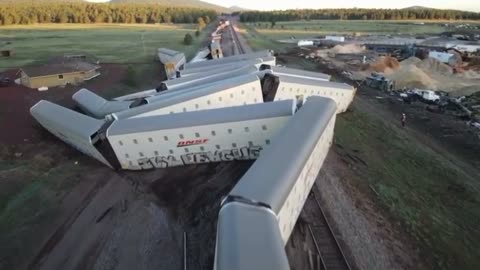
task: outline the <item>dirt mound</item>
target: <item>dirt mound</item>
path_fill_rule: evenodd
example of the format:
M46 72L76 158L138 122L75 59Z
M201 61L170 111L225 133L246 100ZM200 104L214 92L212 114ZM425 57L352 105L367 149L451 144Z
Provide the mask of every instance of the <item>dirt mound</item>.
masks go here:
M449 75L453 74L453 69L449 66L443 63L442 63L435 59L431 58L427 58L416 64L416 66L426 72L434 72L445 75Z
M422 60L416 57L411 57L409 58L404 60L400 62L401 66L416 65L421 62L422 62Z
M451 92L450 93L451 96L465 96L472 95L476 93L480 93L480 86L474 85L472 86L468 86L462 87Z
M365 48L361 46L354 44L349 44L345 45L337 45L331 49L331 53L336 53L334 54L341 53L360 53L364 52Z
M463 72L458 74L458 76L467 79L476 79L476 80L480 79L480 73L473 70L467 70Z
M388 74L393 72L399 68L400 64L396 58L390 57L389 56L383 57L383 56L379 58L374 63L370 64L370 69L376 72L380 72Z
M386 75L387 77L396 81L396 88L399 89L406 87L407 88L419 88L437 90L437 82L429 76L422 70L414 65L407 65L403 66L394 72Z

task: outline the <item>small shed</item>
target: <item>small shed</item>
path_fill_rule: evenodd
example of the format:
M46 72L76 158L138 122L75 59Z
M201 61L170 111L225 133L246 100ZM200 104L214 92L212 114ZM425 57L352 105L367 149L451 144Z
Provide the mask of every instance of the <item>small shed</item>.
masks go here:
M77 84L94 78L100 75L98 70L100 66L85 62L79 61L67 61L60 63L52 63L39 66L33 66L25 67L20 70L21 74L20 80L22 85L32 88L48 87L63 86L69 84Z
M0 50L0 56L5 57L10 57L15 55L15 54L14 50L10 49L6 49L8 50Z

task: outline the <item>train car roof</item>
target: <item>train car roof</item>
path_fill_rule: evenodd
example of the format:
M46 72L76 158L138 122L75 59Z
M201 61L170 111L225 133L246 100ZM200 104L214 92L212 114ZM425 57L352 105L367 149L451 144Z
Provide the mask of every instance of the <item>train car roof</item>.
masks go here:
M243 54L215 59L201 62L189 63L185 64L185 69L195 68L200 67L215 65L220 65L225 63L238 61L244 59L253 59L266 57L273 56L270 50L263 50L262 51L254 52L246 54Z
M238 65L238 67L233 67L230 69L220 69L216 72L207 71L190 75L191 76L182 77L170 80L167 80L161 83L166 85L168 89L175 87L179 87L186 84L194 86L216 81L220 78L225 78L243 75L250 74L259 70L253 65L247 65Z
M78 91L72 96L73 101L85 112L90 115L94 116L96 118L102 118L106 115L112 113L125 110L129 108L133 101L108 101L85 88L83 88Z
M217 239L215 263L217 269L243 270L248 269L267 269L284 270L289 269L289 264L275 214L266 208L243 204L236 202L231 202L222 207L219 213L217 228Z
M261 59L249 59L245 60L241 60L233 62L227 63L211 66L204 66L186 69L182 70L181 73L181 77L186 76L184 77L193 76L194 74L205 73L209 73L207 72L213 73L230 70L235 70L241 67L248 65L257 65L262 63L264 61Z
M354 91L355 90L353 86L343 83L327 81L320 80L316 79L312 79L296 77L282 74L279 74L280 80L280 88L282 82L299 84L300 85L304 85L319 86L324 87L335 88Z
M304 78L302 77L308 78L308 77L329 81L331 77L331 76L327 74L296 69L285 67L274 66L270 68L273 70L274 74L283 74L297 77L298 76Z
M293 115L295 111L295 102L292 100L286 100L284 101L263 103L222 108L173 114L150 116L139 118L131 118L114 121L107 131L107 135L118 135L131 133L155 131L162 130L180 128L236 122L269 118L287 116Z
M282 132L272 139L272 143L262 151L260 156L240 180L228 195L231 196L244 198L254 202L260 202L270 206L275 213L279 212L298 178L317 142L326 128L330 120L335 116L336 104L332 99L316 96L308 97L306 102L301 108L290 120L285 127Z
M190 91L182 91L178 93L174 93L154 96L147 98L149 104L144 105L120 112L114 114L118 119L127 118L154 110L159 109L183 102L200 97L208 95L228 89L257 81L260 88L260 82L257 76L253 74L243 76L235 77L231 79L198 87L197 89Z

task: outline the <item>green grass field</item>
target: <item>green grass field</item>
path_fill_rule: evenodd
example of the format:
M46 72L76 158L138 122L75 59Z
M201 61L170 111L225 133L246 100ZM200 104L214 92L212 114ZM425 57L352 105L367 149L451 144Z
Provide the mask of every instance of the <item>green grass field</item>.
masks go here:
M42 62L52 57L67 54L84 54L94 59L98 59L102 62L128 63L137 62L151 62L156 56L156 48L166 47L185 52L188 58L193 56L200 42L206 34L206 32L196 39L193 45L187 46L183 44L183 39L186 33L194 34L196 25L110 25L106 24L94 25L73 25L69 24L61 25L51 25L23 26L0 27L0 45L6 42L12 42L6 46L14 49L16 54L14 57L0 59L0 70L10 68L17 68L23 66Z
M405 21L349 21L327 20L313 20L311 21L297 21L277 22L274 28L272 30L270 22L253 23L249 23L249 25L254 27L259 31L270 34L280 34L284 32L294 33L325 34L352 33L365 33L400 34L414 34L439 33L447 30L447 28L442 26L441 23L435 22L427 22L423 25L414 24L413 22Z
M282 50L288 47L292 47L292 45L278 43L277 40L283 40L293 38L297 39L310 38L330 34L338 34L342 35L355 34L361 35L374 34L410 34L415 35L439 33L452 30L449 28L443 27L441 22L427 22L423 25L416 25L408 21L345 21L323 20L313 20L311 21L298 21L276 22L275 28L271 28L271 22L245 23L242 25L247 31L244 35L254 49L273 49Z
M435 269L480 269L480 199L480 183L477 178L459 170L447 160L413 138L405 131L396 125L384 122L379 116L361 111L353 106L353 112L339 116L335 127L335 140L345 152L358 156L365 162L365 166L359 165L358 176L353 181L375 191L379 204L398 220L410 235L418 241L420 251L429 257L433 256Z

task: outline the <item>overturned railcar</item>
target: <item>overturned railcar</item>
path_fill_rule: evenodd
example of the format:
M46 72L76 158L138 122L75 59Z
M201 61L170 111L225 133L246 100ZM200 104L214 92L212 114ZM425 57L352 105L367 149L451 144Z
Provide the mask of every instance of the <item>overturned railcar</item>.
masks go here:
M296 99L300 102L304 102L308 97L315 96L327 97L335 101L337 106L337 113L345 112L348 107L352 102L356 92L356 89L352 86L342 83L318 80L309 78L303 78L285 75L280 75L278 88L277 88L274 100Z
M186 63L185 66L185 70L191 69L199 67L213 67L225 64L237 63L241 61L245 61L257 59L268 58L274 56L272 51L267 50L263 50L263 51L254 52L246 54L241 54L233 56L226 57L219 59L214 59L209 61L190 63Z
M269 145L274 137L279 133L294 113L295 105L293 101L284 101L265 104L258 104L192 112L149 117L125 119L113 122L106 132L106 136L116 155L121 169L136 170L143 169L162 168L193 164L224 161L256 159L264 147Z
M239 88L248 80L232 80L232 78L244 77L250 74L255 75L260 78L270 70L259 71L253 66L248 66L235 71L223 73L213 76L202 76L186 80L183 78L167 81L162 83L161 87L164 91L157 89L139 92L128 96L124 96L113 100L107 100L86 89L82 89L76 92L72 97L73 101L86 113L96 118L104 118L106 115L127 110L161 100L164 100L173 95L179 95L183 93L199 91L202 92L202 89L211 88L228 90L236 83ZM221 81L225 81L220 85Z
M185 113L160 115L138 118L116 119L101 121L46 101L41 101L31 108L31 114L39 123L59 138L86 154L115 169L137 170L169 167L192 164L223 161L256 159L263 148L271 143L272 138L279 132L295 112L295 104L293 100L263 104L256 104Z
M334 126L336 115L336 104L331 99L320 97L310 97L297 113L291 119L280 133L272 139L272 144L264 150L256 161L239 181L223 201L218 220L215 261L215 269L221 270L226 269L232 270L249 269L290 269L284 248L293 230L295 224L332 143Z
M256 75L252 74L233 78L230 80L197 87L196 89L188 89L188 91L178 91L150 97L144 99L139 102L143 105L115 113L110 116L116 119L135 118L157 115L179 113L226 107L259 103L263 103L263 95L260 80Z

